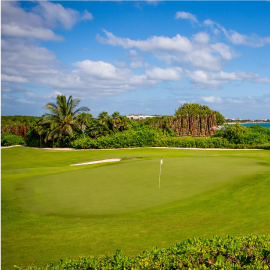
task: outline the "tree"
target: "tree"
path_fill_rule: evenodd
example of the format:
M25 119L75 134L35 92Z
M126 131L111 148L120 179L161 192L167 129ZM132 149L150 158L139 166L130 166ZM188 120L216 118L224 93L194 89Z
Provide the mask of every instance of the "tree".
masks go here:
M121 116L119 112L117 111L115 112L111 115L111 122L113 129L117 129L118 130L121 125Z
M41 124L43 123L39 122L34 128L36 133L39 135L40 139L40 149L41 147L41 136L47 132L46 128L44 127L46 126Z
M224 124L225 123L224 116L218 111L214 111L215 115L216 115L217 125L220 126Z
M81 113L77 116L77 122L78 122L83 133L84 139L85 137L85 136L84 132L87 125L91 120L93 118L92 114L88 114L88 113L83 112Z
M69 95L68 101L65 95L57 95L56 104L52 103L48 103L44 108L50 111L52 113L48 113L43 116L42 124L49 124L51 129L47 137L48 140L53 139L57 137L60 140L63 134L73 137L74 133L74 129L76 128L78 124L76 118L80 113L85 112L91 110L86 107L81 107L75 110L81 100L71 98L73 97Z

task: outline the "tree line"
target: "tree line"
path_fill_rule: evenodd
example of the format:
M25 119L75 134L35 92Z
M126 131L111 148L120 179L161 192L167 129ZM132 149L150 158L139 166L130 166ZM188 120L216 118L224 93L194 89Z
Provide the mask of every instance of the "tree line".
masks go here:
M15 121L16 126L19 121L27 126L27 134L26 138L30 146L55 146L55 142L59 146L65 146L75 139L82 137L88 137L95 139L132 129L140 127L149 127L166 131L166 134L177 136L193 135L198 136L212 135L211 131L215 126L220 125L224 122L224 118L218 111L213 111L207 106L202 106L198 103L188 104L184 104L177 109L174 116L153 117L138 121L131 120L125 116L116 111L111 115L104 111L99 114L96 119L89 113L90 109L87 107L78 107L80 100L71 98L72 96L67 97L63 95L58 95L56 99L56 103L48 103L44 108L49 111L41 117L29 117L23 116L5 117L11 121ZM2 125L2 132L10 132L3 129ZM12 134L14 129L10 128Z

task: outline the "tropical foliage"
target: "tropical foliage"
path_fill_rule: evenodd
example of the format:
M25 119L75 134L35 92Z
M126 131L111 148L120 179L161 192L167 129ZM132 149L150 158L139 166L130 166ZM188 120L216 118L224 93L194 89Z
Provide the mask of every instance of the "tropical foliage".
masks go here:
M1 136L1 146L7 146L23 144L25 143L21 136L19 136L9 133L2 133Z
M68 259L59 261L58 265L48 264L46 269L90 269L88 270L101 269L124 269L128 270L151 269L218 269L226 270L237 269L247 269L251 270L258 269L270 269L270 235L265 235L253 236L251 235L246 237L240 237L228 236L224 238L215 236L210 239L195 238L190 240L182 241L175 244L166 249L155 248L151 251L143 251L140 255L133 257L128 256L117 250L114 255L109 254L98 258L90 257L81 257L77 260ZM33 266L27 269L37 270L45 269ZM15 266L15 269L22 269Z
M207 116L215 114L216 115L217 123L218 126L222 125L225 121L224 122L224 117L220 112L216 111L212 111L208 106L204 105L203 106L197 103L192 103L190 104L186 103L182 105L175 111L175 116L178 117L187 117L192 116L196 118L203 117L207 117Z
M34 120L27 127L15 125L9 132L21 136L25 139L28 146L43 147L67 147L100 149L105 148L148 147L154 146L175 147L225 148L253 148L270 149L270 130L259 126L246 128L239 124L233 125L224 124L220 130L216 132L215 125L224 123L224 116L217 111L213 111L207 106L202 106L198 103L190 104L185 103L177 109L174 116L160 116L148 118L140 121L133 121L122 115L117 111L110 115L104 111L99 114L97 118L86 112L90 110L86 107L77 108L81 100L79 100L58 95L55 103L48 103L44 108L50 111L41 118L36 118L18 117L15 119Z
M66 96L62 95L62 96L58 95L57 98L56 104L52 103L48 103L44 108L50 111L50 113L45 114L40 124L44 125L49 124L50 130L47 135L46 139L51 140L49 139L55 140L53 139L57 138L61 139L62 135L68 135L73 138L74 134L74 129L78 126L78 122L76 118L80 113L91 110L86 107L82 107L75 110L81 100L73 99L71 95L67 101Z

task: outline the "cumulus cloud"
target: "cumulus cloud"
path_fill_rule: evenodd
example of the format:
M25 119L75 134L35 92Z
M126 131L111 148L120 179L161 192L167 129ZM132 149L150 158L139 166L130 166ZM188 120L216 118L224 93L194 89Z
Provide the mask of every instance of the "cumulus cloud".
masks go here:
M181 51L186 52L191 51L192 47L191 43L189 39L178 34L172 38L161 36L159 37L155 36L151 37L146 40L132 40L128 38L120 38L115 36L111 33L103 29L103 32L107 35L107 39L97 35L97 39L100 43L112 45L117 46L121 46L126 49L133 48L137 48L142 51L147 52L155 50L160 50Z
M101 43L116 46L120 46L126 49L136 48L144 52L150 52L154 54L156 58L168 64L172 64L174 62L184 63L198 68L202 68L212 70L219 70L222 66L222 60L231 60L236 55L233 49L227 45L222 43L208 44L209 40L207 33L201 32L194 36L192 40L178 34L174 37L156 36L151 37L145 40L132 40L128 38L120 38L105 30L103 30L107 38L97 35L97 40ZM129 53L137 54L137 51L133 49Z
M143 63L142 61L134 61L136 62L132 62L131 61L130 66L132 69L143 68L149 67L149 64L147 62Z
M111 95L139 88L148 88L162 81L162 79L149 78L146 74L138 75L134 74L132 70L125 68L118 68L112 64L101 61L96 61L86 60L73 63L73 70L66 69L57 61L54 53L46 49L28 41L24 41L20 39L14 40L2 40L2 87L8 91L13 91L13 86L7 83L30 83L39 87L45 87L55 91L60 91L64 90L70 93L76 93L80 96L85 97L96 97L104 95ZM25 94L31 98L31 94Z
M39 39L44 40L53 40L60 41L64 40L64 38L55 34L49 29L43 28L39 28L28 26L24 27L12 24L8 25L3 24L5 25L2 25L2 34L3 36L22 37L30 37Z
M218 88L222 85L234 81L247 81L257 83L270 83L270 78L262 78L259 74L251 72L240 72L242 71L234 72L230 72L230 73L222 71L217 73L210 72L206 72L201 70L196 70L198 71L186 71L186 73L187 77L191 78L193 83L196 87L201 88L214 88L212 89Z
M211 103L222 103L223 101L221 97L209 96L202 96L201 98L204 102Z
M182 12L176 12L175 19L187 19L192 21L198 23L198 19L197 21L196 16L188 12L180 11Z
M236 45L245 45L253 47L261 47L267 44L270 44L270 37L260 37L255 34L250 35L252 36L246 36L248 35L241 34L234 30L227 30L221 25L209 19L207 19L202 23L206 26L210 26L213 30L215 34L221 33L219 32L222 31L226 37L228 41Z
M94 17L86 9L82 15L78 11L68 8L64 8L61 4L44 1L38 2L38 4L29 11L25 11L17 2L4 1L0 4L2 5L1 11L2 21L2 36L23 37L35 38L45 40L55 40L57 41L64 40L64 38L55 34L51 29L61 26L69 30L75 24L82 20L90 20Z
M182 70L183 69L179 67L173 68L168 68L164 69L156 67L151 70L147 70L146 73L147 77L151 79L157 80L172 81L179 81L181 77Z
M27 79L25 78L23 78L19 76L11 76L4 74L3 73L1 77L2 81L11 82L23 83L27 82Z
M208 43L209 41L209 35L205 32L200 32L196 34L193 36L193 37L196 42L201 43Z
M94 18L92 14L93 13L90 13L86 10L84 10L84 12L81 17L80 20L84 20L82 21L89 20L93 20Z

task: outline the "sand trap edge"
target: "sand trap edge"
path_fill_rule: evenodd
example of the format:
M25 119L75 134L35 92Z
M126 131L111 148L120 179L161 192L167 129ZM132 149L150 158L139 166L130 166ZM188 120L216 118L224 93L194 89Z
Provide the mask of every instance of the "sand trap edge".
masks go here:
M69 166L75 166L84 165L88 165L101 163L114 162L121 161L121 159L117 158L113 159L110 159L95 161L88 162L76 164L72 164Z

